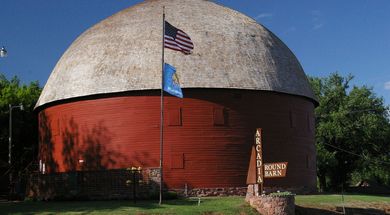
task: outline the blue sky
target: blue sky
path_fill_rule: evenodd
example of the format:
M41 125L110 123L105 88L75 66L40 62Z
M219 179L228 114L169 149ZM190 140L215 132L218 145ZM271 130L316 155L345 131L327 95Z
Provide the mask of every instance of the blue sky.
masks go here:
M385 98L386 103L390 105L390 1L386 0L297 0L217 0L216 2L239 11L255 19L280 37L296 55L308 75L323 77L327 76L331 73L337 71L343 75L351 74L355 76L353 84L373 87L375 93ZM83 32L97 22L123 9L142 1L128 0L55 0L0 0L0 46L5 46L9 54L8 58L0 58L0 71L9 78L16 74L25 82L37 80L43 85L60 57L70 44Z

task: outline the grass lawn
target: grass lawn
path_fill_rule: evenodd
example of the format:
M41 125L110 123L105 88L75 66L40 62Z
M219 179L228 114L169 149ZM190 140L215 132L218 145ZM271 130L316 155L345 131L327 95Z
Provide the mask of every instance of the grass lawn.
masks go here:
M157 201L141 201L135 204L130 201L68 201L58 202L60 201L42 202L27 201L21 202L4 202L0 203L0 214L73 214L134 214L216 214L233 214L248 214L246 215L256 214L256 211L246 204L243 197L234 197L214 198L211 197L207 198L201 198L201 202L198 207L198 199L176 200L167 200L164 204L160 206Z
M340 195L331 194L329 195L297 195L296 198L296 204L301 205L308 205L329 204L335 205L343 203L342 202L342 196ZM382 196L364 195L360 195L346 194L348 195L344 195L344 202L347 203L355 203L359 202L370 203L385 203L390 204L390 197L388 196Z
M359 195L349 194L344 195L344 204L342 201L342 195L297 195L295 201L298 211L305 211L308 213L296 213L299 214L333 214L331 213L326 213L329 211L336 211L336 209L341 210L343 205L349 211L355 211L356 214L362 213L363 214L374 214L382 212L390 213L390 196Z
M0 202L0 214L120 214L193 214L222 215L237 214L246 215L257 214L255 210L245 203L244 197L208 197L206 198L201 198L201 204L198 206L197 198L177 200L167 200L160 206L157 201L141 201L135 204L130 201L64 201L36 202L32 201L16 202ZM342 206L341 195L296 195L297 214L335 214L336 207ZM390 196L353 195L349 194L344 196L345 206L351 208L372 208L390 213Z

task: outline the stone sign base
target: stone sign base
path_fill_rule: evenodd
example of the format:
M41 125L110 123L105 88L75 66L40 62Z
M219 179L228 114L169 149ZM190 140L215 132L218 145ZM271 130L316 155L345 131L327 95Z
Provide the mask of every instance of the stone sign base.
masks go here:
M248 192L245 200L262 215L272 215L276 214L281 215L294 215L295 213L295 195L291 194L292 195L268 195L254 196L252 190L253 192L253 185L249 185L248 188Z

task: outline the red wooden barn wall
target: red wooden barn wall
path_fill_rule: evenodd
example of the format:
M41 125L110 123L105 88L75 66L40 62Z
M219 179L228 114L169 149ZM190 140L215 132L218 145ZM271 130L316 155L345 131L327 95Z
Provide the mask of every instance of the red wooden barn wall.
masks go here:
M266 180L265 186L289 187L304 187L315 190L316 182L316 165L315 160L313 102L302 97L263 91L210 89L185 89L185 99L165 96L164 153L165 181L169 188L183 188L185 183L190 187L200 188L245 186L251 148L253 142L255 127L263 128L264 162L276 162L285 161L289 162L286 178ZM39 114L40 132L40 158L45 163L47 172L61 172L75 170L88 170L110 168L126 168L130 166L159 167L160 98L157 91L143 91L117 96L94 98L87 98L51 106L41 110ZM81 164L78 160L85 160Z

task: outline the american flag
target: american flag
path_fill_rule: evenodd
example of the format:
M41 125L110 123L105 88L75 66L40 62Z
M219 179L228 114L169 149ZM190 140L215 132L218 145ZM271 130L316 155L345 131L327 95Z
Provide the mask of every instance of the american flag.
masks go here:
M185 54L191 54L194 47L193 42L192 42L190 37L183 31L173 26L165 20L165 28L164 43L164 47L174 50L183 52Z

